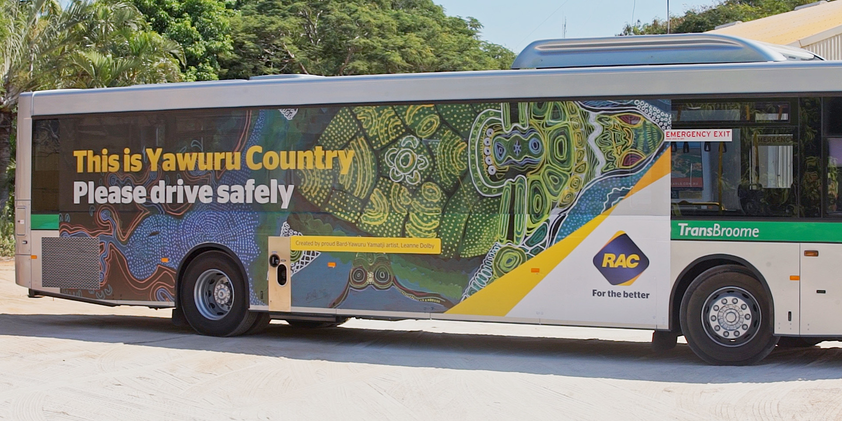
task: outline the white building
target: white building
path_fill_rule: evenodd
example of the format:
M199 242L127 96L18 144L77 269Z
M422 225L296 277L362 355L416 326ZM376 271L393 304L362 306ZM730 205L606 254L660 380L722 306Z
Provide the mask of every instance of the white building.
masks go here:
M828 60L842 60L842 1L819 2L799 7L792 11L748 22L723 25L708 33L731 35L774 44L786 45L806 49Z

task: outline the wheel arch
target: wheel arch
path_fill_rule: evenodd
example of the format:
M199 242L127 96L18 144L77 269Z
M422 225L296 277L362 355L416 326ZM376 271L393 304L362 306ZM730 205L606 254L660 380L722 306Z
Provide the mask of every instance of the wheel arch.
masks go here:
M700 257L688 264L677 277L671 290L669 306L670 311L669 326L670 331L676 332L680 332L680 310L681 302L687 289L694 279L705 271L714 267L725 265L738 265L743 267L750 271L754 277L760 284L769 298L769 303L772 309L770 316L774 326L774 299L769 286L765 278L756 267L743 258L728 254L714 254Z
M176 306L181 308L181 300L180 287L184 273L192 261L202 254L211 251L220 251L229 256L236 265L239 270L242 277L246 284L246 289L249 294L251 287L248 281L248 275L241 261L231 249L222 244L209 242L194 246L185 256L181 261L178 267L175 280Z

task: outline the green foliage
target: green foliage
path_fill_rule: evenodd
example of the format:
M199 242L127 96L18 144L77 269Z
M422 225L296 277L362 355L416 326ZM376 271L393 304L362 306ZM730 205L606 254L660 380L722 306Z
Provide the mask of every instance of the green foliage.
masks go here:
M110 0L91 3L84 1L72 1L63 9L54 0L0 0L0 4L7 23L0 32L5 38L0 55L0 76L4 82L0 98L0 112L13 113L19 93L52 88L120 86L142 83L156 83L180 80L178 60L183 60L183 53L177 44L151 31L140 12L133 5L117 0Z
M14 218L12 217L0 216L0 257L14 257L15 253L14 226ZM11 205L7 205L7 207L11 207Z
M229 20L231 13L226 7L224 0L132 0L142 13L155 31L177 42L183 47L186 60L185 80L216 80L220 68L218 56L231 53L232 45Z
M254 75L289 73L325 75L340 75L492 69L507 69L515 55L501 46L481 41L478 36L481 25L473 18L446 17L442 8L429 0L240 0L236 6L239 13L231 21L234 50L223 57L221 78L247 78Z
M33 90L43 83L42 72L47 57L63 44L64 38L60 36L62 28L80 21L82 17L63 14L57 2L45 0L19 1L10 0L0 0L0 36L3 41L0 45L0 99L0 112L11 113L16 107L18 95L22 92Z
M135 7L118 0L108 0L92 3L78 0L72 1L62 8L57 0L0 0L0 96L0 169L8 168L13 156L13 133L19 95L23 92L57 88L99 87L175 81L180 79L178 60L184 57L179 45L153 32ZM10 180L5 171L0 171L0 210L5 205L10 193Z
M737 21L745 22L773 15L791 11L798 6L811 3L816 0L726 0L714 6L701 6L686 12L684 16L670 17L670 33L695 33L713 30L716 26ZM666 21L655 18L651 23L642 23L638 21L633 24L626 24L621 34L622 35L666 34Z
M184 62L184 54L179 44L151 30L140 11L129 3L100 1L92 4L78 3L71 4L70 8L78 7L87 9L88 20L72 27L68 35L73 41L57 60L61 71L59 86L78 88L125 86L143 83L160 83L180 80L179 62Z
M14 200L12 196L5 204L0 213L0 257L14 257L15 251L14 226ZM8 180L13 184L14 182L15 164L14 159L6 170Z

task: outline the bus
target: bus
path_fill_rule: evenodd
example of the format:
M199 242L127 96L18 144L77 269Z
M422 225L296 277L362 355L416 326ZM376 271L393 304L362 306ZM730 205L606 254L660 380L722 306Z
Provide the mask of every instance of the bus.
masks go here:
M654 347L668 350L682 334L696 355L710 364L738 365L758 363L780 342L799 347L842 336L842 195L842 63L825 61L808 52L724 36L697 34L535 42L518 56L511 70L335 77L279 76L237 80L27 93L19 101L15 210L16 282L35 296L49 296L107 305L131 305L173 309L173 317L205 335L230 336L259 332L274 318L302 327L336 326L349 318L454 320L641 329L652 330Z

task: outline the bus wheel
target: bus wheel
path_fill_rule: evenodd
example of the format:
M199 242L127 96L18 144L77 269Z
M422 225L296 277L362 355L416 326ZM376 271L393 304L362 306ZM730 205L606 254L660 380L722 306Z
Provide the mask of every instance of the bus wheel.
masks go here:
M201 334L215 336L236 336L244 333L254 326L261 319L259 314L248 311L247 287L239 268L227 254L219 251L209 251L200 255L190 263L185 272L181 284L181 302L185 317L192 328Z
M770 301L762 286L749 270L739 265L724 265L709 269L698 276L689 286L681 302L680 315L681 328L690 348L703 360L711 364L722 365L746 365L756 363L768 355L774 348L778 339L773 333L772 312Z
M266 330L270 324L271 319L271 315L269 313L261 312L256 314L255 323L243 334L248 335L252 335L259 334Z
M309 329L325 328L329 328L336 327L344 323L349 319L345 318L339 318L335 321L323 321L301 320L286 320L289 325L294 328Z

